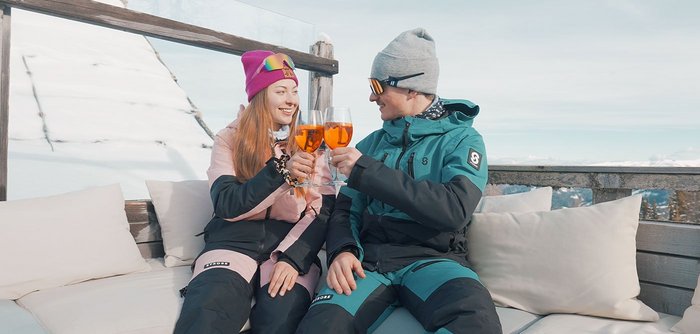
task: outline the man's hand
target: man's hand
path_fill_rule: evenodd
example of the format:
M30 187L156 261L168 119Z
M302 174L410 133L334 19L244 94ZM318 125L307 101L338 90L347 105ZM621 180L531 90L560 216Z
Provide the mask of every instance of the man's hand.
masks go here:
M360 262L352 252L343 252L335 257L328 270L327 281L328 286L339 294L343 293L349 296L357 287L353 274L353 272L357 273L359 277L364 278L366 277Z
M362 156L361 152L355 148L351 147L339 147L331 151L331 161L332 165L336 167L338 171L347 177L349 176L358 159Z
M279 292L279 296L283 296L286 292L291 290L296 282L299 273L289 264L283 261L278 261L274 266L269 285L268 292L273 299Z

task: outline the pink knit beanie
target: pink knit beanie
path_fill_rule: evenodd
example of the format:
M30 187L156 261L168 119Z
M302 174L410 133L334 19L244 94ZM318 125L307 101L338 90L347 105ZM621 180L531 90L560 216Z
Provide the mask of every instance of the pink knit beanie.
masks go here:
M270 51L264 50L252 50L244 53L241 58L246 76L246 91L248 98L248 103L260 91L277 81L284 79L292 79L298 84L297 78L293 70L294 66L292 61L280 60L284 57L288 57L283 54L276 54ZM279 68L272 69L268 70L264 63L265 59L271 55L275 55L277 61L267 62L277 64Z

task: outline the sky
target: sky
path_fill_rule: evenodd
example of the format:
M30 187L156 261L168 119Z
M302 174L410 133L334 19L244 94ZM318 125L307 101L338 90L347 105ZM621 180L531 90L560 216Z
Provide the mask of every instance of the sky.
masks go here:
M526 7L514 2L489 3L436 1L427 5L408 1L398 2L295 2L295 9L280 1L261 1L280 15L229 0L129 0L129 6L161 4L158 9L174 17L191 19L227 29L235 22L240 35L305 51L321 34L335 45L335 57L340 61L340 72L334 79L334 105L348 105L352 110L356 141L381 125L377 107L368 101L367 79L373 56L400 32L421 25L434 36L441 65L439 92L442 97L471 99L483 108L475 124L486 140L490 163L535 164L607 164L631 166L700 166L698 101L700 23L692 19L698 11L693 2L619 2L588 2L572 9L553 2L534 1ZM245 102L240 57L191 47L175 48L165 42L141 36L13 9L11 49L8 196L9 200L53 194L119 182L127 199L149 198L144 181L205 179L212 141L193 119L199 111L214 132L233 120L239 103ZM300 70L301 95L309 81ZM100 0L117 6L120 0Z
M332 40L340 72L334 79L334 103L350 106L360 127L356 132L360 136L380 126L377 108L368 101L369 90L367 83L373 57L401 32L416 27L425 27L434 38L441 67L438 94L448 98L465 98L481 105L481 113L474 124L484 137L491 162L514 163L581 164L641 161L651 164L677 164L700 158L700 40L700 3L692 0L651 1L600 0L588 1L466 1L462 0L422 1L347 1L329 0L319 1L243 1L314 25L316 35L323 33Z
M482 111L475 124L485 138L490 162L503 164L622 165L633 163L687 166L700 156L700 118L695 115L700 106L700 23L695 19L700 12L700 4L693 1L530 1L526 4L516 1L435 1L427 5L420 1L328 1L128 0L131 8L302 51L318 39L329 39L333 44L340 71L334 78L334 104L349 106L354 112L355 142L381 126L377 107L368 101L369 90L367 82L373 57L401 32L418 26L426 28L434 38L441 67L438 94L447 98L466 98L480 105ZM221 128L234 117L238 104L245 101L239 57L153 40L153 44L214 128ZM307 96L306 71L299 71L301 94Z

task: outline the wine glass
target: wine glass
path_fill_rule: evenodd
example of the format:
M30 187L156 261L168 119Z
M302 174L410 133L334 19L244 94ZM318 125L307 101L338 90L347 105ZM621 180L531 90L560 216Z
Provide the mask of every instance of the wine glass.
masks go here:
M324 123L324 139L326 144L331 150L340 147L347 147L352 139L353 128L350 111L349 107L328 107L326 109ZM333 173L333 180L328 184L335 185L343 185L346 183L339 179L337 169L332 166L331 161L330 152L329 150L328 158L328 162L332 171L336 171Z
M297 118L295 134L294 135L297 146L302 150L309 153L315 152L320 146L323 140L324 129L322 115L320 110L312 110L302 111L300 110ZM296 186L304 187L315 186L308 178ZM313 173L310 177L312 178Z

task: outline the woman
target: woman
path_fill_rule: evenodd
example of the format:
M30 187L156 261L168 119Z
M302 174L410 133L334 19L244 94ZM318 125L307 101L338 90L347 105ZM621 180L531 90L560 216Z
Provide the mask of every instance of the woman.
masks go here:
M250 316L252 333L293 333L308 307L320 274L320 265L317 254L325 239L327 217L335 201L335 191L332 187L293 188L297 180L313 177L316 184L331 180L327 164L315 155L297 149L292 136L298 111L297 81L293 62L288 56L267 51L257 50L246 52L241 58L246 76L246 89L249 105L241 110L237 119L217 134L212 151L211 165L207 173L215 212L204 232L205 247L193 265L193 277L184 291L185 299L174 333L237 333ZM250 306L253 296L256 302L252 310Z

